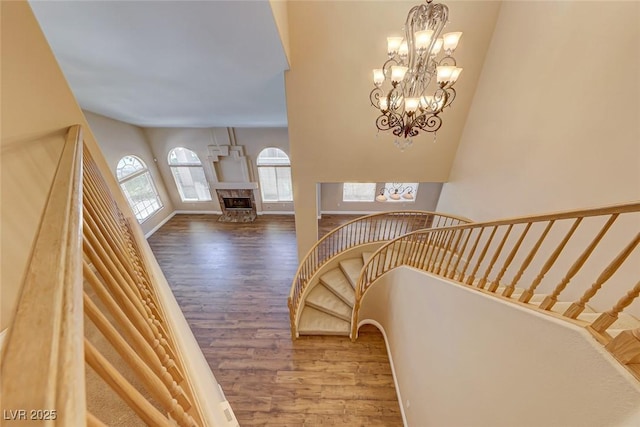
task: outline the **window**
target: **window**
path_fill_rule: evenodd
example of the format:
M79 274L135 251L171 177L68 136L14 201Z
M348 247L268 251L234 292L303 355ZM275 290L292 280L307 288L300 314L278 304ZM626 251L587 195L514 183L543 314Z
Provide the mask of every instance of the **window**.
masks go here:
M257 160L258 169L262 198L263 202L288 202L293 200L290 162L289 158L285 152L277 148L266 148L259 153Z
M187 202L210 201L211 196L202 164L196 153L186 148L178 147L170 151L168 157L168 162L182 201Z
M373 202L376 194L376 183L343 183L343 202Z
M142 160L135 156L127 155L118 162L116 169L116 176L123 192L129 204L139 223L143 222L163 207L152 178L145 164Z

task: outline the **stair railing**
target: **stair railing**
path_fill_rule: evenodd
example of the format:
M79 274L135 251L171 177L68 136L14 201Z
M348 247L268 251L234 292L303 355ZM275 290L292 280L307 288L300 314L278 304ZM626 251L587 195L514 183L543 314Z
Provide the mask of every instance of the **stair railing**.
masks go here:
M28 421L33 425L42 425L53 422L57 425L72 426L85 424L86 416L85 410L82 300L81 245L82 232L81 205L82 178L81 174L82 152L82 135L79 128L75 126L68 134L45 208L43 218L37 235L17 306L5 343L1 368L3 417L8 426L13 420L17 426Z
M219 417L209 405L217 401L213 394L220 392L215 382L207 396L203 396L199 385L187 365L196 363L190 348L178 343L174 322L169 318L175 310L166 304L166 297L157 285L157 273L149 269L147 255L141 251L141 235L123 212L89 150L84 146L80 126L73 126L70 130L45 212L19 302L7 339L2 365L2 386L3 406L10 422L32 421L29 425L104 426L104 421L87 409L95 383L88 382L85 373L91 370L94 381L101 381L119 397L118 405L127 405L136 417L150 426L191 426L237 425L231 409L221 407Z
M640 359L640 333L636 330L620 334L627 344L616 345L607 331L619 317L620 313L640 295L640 284L637 280L638 264L632 255L640 243L638 228L640 217L640 201L612 206L486 222L471 223L412 232L387 243L377 250L364 266L356 286L351 336L354 340L357 336L359 311L363 297L374 282L388 271L400 266L410 266L501 297L528 307L535 292L544 289L546 296L533 307L557 317L586 327L598 340L609 348L622 347L625 351L625 359L637 364ZM620 270L625 270L621 276L626 285L630 275L635 286L624 288L617 303L594 320L587 322L577 319L588 303L593 300L604 285L611 285L610 280ZM568 285L574 285L573 294L578 295L567 309L559 313L551 312L560 295L566 293ZM597 258L591 256L606 239L606 245ZM524 290L518 295L513 294L519 284ZM637 349L630 349L628 343L635 340ZM628 241L621 248L618 241ZM605 239L615 233L617 238Z
M325 263L334 257L354 247L370 243L387 241L416 230L434 227L447 227L470 222L468 218L425 211L408 210L377 213L361 217L348 222L338 227L320 239L308 252L300 264L293 281L288 301L292 337L296 338L296 320L303 294L313 277Z

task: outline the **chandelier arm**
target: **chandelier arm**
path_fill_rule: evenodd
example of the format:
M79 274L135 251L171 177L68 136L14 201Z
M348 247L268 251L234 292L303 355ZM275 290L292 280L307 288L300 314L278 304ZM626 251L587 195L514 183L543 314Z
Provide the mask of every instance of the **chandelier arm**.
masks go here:
M379 102L380 97L383 95L383 91L378 87L375 87L370 93L369 98L372 106L376 108L380 109Z

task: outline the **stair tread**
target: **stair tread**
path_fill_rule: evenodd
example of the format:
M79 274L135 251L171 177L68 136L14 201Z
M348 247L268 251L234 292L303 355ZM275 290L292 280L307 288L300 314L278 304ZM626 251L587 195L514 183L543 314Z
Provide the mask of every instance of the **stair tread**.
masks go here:
M352 308L344 302L336 295L321 283L316 285L306 298L306 303L310 305L314 308L327 313L341 318L346 321L350 321L352 313Z
M364 264L361 258L351 258L342 261L339 263L342 270L348 278L350 283L353 288L355 288L362 269Z
M609 327L612 329L634 329L640 327L640 321L634 317L628 314L624 313L620 313L618 319ZM577 319L586 321L591 322L595 321L602 313L586 313L582 312Z
M366 264L373 255L373 252L363 252L362 254L363 262Z
M319 278L324 286L337 296L350 307L353 307L355 299L355 293L352 286L344 274L338 267L329 271Z
M564 313L572 304L572 302L557 301L554 305L550 311L560 314L564 314ZM590 306L586 305L583 313L596 313ZM538 306L540 305L541 301L530 302L530 300L529 305Z
M301 316L298 330L301 335L349 335L350 329L350 323L309 306L305 306Z

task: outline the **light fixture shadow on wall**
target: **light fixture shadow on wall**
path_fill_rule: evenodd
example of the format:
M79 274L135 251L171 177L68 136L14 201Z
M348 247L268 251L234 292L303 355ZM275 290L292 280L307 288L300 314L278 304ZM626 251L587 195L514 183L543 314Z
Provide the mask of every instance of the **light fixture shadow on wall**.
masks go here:
M377 192L376 201L381 202L410 202L415 200L415 195L416 189L411 185L407 185L403 183L388 183L384 186L379 188Z
M370 93L370 103L381 113L376 120L376 125L379 131L391 131L396 137L395 143L402 151L413 143L412 139L422 131L435 133L442 125L440 114L445 108L449 107L455 98L456 92L453 87L463 70L457 66L453 54L462 35L461 31L441 34L448 21L448 8L445 4L432 3L432 0L426 0L426 3L415 6L409 11L404 27L405 37L387 37L388 59L381 68L373 70L374 89Z

